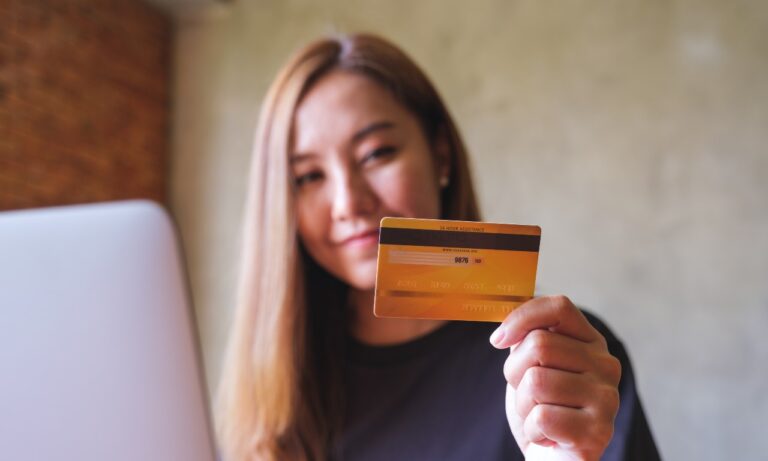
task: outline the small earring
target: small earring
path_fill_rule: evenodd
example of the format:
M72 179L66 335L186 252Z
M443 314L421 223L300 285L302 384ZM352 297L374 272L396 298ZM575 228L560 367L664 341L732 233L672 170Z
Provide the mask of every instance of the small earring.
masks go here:
M442 176L439 181L441 188L445 188L446 187L449 185L449 178L446 176Z

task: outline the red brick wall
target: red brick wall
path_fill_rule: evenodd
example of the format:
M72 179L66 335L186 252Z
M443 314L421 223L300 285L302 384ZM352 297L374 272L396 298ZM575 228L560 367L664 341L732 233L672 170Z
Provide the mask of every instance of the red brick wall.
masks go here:
M142 197L165 202L169 152L170 78L172 23L164 14L138 0L0 0L0 210Z

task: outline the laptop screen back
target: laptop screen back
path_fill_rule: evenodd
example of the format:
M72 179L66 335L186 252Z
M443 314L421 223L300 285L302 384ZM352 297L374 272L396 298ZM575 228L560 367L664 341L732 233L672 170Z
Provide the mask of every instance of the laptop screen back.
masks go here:
M167 460L210 461L215 458L194 323L173 225L163 210L157 205L144 201L123 202L0 213L0 444L3 459L24 460Z

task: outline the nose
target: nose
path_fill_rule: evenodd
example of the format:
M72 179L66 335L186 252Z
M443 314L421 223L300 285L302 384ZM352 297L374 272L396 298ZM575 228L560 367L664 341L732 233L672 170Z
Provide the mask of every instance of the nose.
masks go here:
M356 167L343 166L337 169L335 176L331 211L332 219L336 221L340 221L351 220L362 216L366 216L374 213L378 202L376 195L366 179Z

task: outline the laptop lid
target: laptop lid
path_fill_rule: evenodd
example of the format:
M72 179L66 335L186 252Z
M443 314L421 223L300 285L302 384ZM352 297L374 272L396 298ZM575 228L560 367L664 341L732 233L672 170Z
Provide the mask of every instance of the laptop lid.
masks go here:
M126 460L170 460L209 461L216 459L194 322L174 229L169 217L160 206L145 200L0 213L0 458L16 460Z

